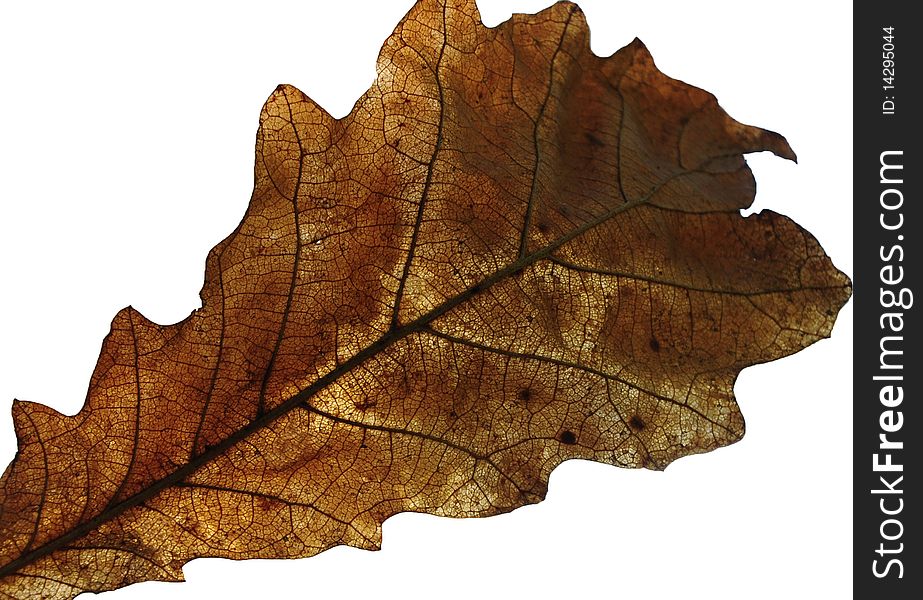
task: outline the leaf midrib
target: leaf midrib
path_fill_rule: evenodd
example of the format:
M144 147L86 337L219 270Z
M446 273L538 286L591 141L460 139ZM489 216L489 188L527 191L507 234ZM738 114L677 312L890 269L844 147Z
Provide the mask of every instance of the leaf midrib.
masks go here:
M430 323L471 298L529 266L547 257L561 246L621 213L646 203L665 185L674 179L692 172L684 171L673 175L659 184L643 197L620 205L579 227L531 254L520 258L407 324L391 329L376 340L290 398L264 413L236 432L197 455L171 473L134 495L110 507L58 537L0 567L0 578L15 573L24 567L97 529L102 524L114 519L188 477L244 439L268 426L300 405L308 403L311 398L344 375L405 337L425 329Z

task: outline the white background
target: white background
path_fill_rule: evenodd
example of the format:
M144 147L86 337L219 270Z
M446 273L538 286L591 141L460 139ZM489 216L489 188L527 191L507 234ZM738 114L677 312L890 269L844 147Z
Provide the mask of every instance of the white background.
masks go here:
M188 3L56 2L4 3L0 9L0 401L4 407L14 398L43 402L71 415L79 409L102 340L117 309L130 304L161 324L181 320L197 305L207 250L237 226L252 189L253 145L261 104L279 82L297 86L339 118L371 83L379 46L413 2L332 2ZM735 389L749 428L744 441L713 453L682 459L661 473L625 470L573 460L553 472L547 501L498 518L453 520L401 514L385 523L383 552L373 553L342 547L299 561L198 560L186 566L187 584L144 583L110 594L108 598L299 597L454 598L491 597L776 598L848 598L851 576L851 379L852 303L841 314L832 338L787 359L744 370ZM783 133L800 156L798 165L763 154L748 157L759 184L756 206L787 214L816 235L839 267L851 275L851 16L848 3L791 1L744 3L736 1L622 3L584 0L594 52L606 56L638 36L646 43L663 72L713 92L732 117ZM487 25L547 6L547 0L480 0ZM8 407L0 410L0 462L7 463L15 449Z

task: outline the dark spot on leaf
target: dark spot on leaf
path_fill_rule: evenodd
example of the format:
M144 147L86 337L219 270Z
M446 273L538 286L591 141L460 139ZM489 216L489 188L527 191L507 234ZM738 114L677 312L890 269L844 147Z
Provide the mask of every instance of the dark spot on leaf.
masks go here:
M637 431L641 431L645 429L646 425L643 419L642 419L637 415L633 415L629 421L629 425L632 429Z
M531 398L531 392L529 388L522 388L518 393L518 397L519 401L523 403L527 403Z
M659 352L660 350L660 344L658 340L654 337L651 337L649 342L650 346L651 349L655 352Z
M367 397L355 402L355 406L358 410L363 411L367 410L376 406L378 401L375 398Z
M576 444L577 438L576 434L572 431L569 430L565 430L560 433L559 438L560 442L567 445L572 445Z
M596 147L600 147L605 145L597 136L590 132L586 132L585 136L587 140L591 145Z

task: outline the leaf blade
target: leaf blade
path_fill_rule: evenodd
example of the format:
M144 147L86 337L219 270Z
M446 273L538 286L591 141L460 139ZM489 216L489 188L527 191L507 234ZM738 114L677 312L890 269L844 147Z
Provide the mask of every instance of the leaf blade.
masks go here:
M425 301L421 305L412 307L408 314L408 323L402 331L403 335L396 335L391 338L387 338L387 343L381 343L373 341L364 346L360 343L346 344L347 350L344 354L347 358L338 364L349 364L351 368L358 367L362 361L369 359L381 353L392 344L395 344L400 341L405 337L412 337L416 338L421 336L420 332L413 330L413 323L426 324L433 320L437 317L441 317L466 301L487 291L493 284L505 279L514 273L523 270L538 260L539 255L543 258L565 242L570 240L577 236L575 235L569 238L566 233L561 239L561 243L557 244L546 245L540 250L528 256L536 255L534 259L529 263L520 265L515 262L511 263L506 267L495 272L496 278L492 280L492 276L487 276L485 280L480 283L475 282L468 287L464 287L462 292L453 296L449 296L448 300L436 304L436 309L430 309L426 312L429 306L426 294L416 294L416 297ZM165 344L164 340L173 336L179 335L173 330L142 321L140 315L127 310L121 318L123 321L127 319L127 326L117 318L117 325L123 329L118 330L126 336L130 332L132 339L132 346L138 348L138 341L136 337L134 320L138 319L142 327L147 329L145 340L152 348L161 345ZM268 210L271 214L275 206L273 203L279 204L284 199L284 194L280 192L286 187L284 184L280 186L270 174L269 178L272 188L276 190L281 199L268 197L260 197L255 193L254 202L250 209L256 214L261 210ZM298 211L294 211L293 216L295 223L296 234L291 242L296 249L292 254L294 266L290 270L292 274L289 277L289 290L295 289L294 283L298 269L298 259L302 254L297 249L301 246L302 240L301 232L297 231L298 227L297 219ZM285 253L270 255L266 262L266 267L262 270L263 272L276 273L280 274L281 279L277 281L273 279L271 287L275 287L285 290L285 279L284 275L286 270L281 268L275 270L274 265L280 262L284 262L280 257L284 258ZM255 421L248 415L236 415L241 418L236 421L227 418L228 416L235 417L233 414L224 413L221 418L215 418L214 422L223 424L233 431L242 431L246 430L235 424L239 422L250 423L254 423L258 421L260 417ZM132 483L126 478L118 485L112 499L116 501L124 500L125 494L129 494L133 484L136 487L141 484ZM330 379L322 379L327 375L323 375L314 381L324 381L324 385L315 389L320 390L335 379L339 379L347 371L337 370L341 367L329 367L330 359L326 363L331 370L325 371L320 367L316 368L316 372L328 374L337 372L337 376ZM282 332L285 328L284 324L277 328L280 332L275 335L276 345L268 351L269 363L272 364L279 352L280 341L287 337ZM300 174L304 164L304 155L298 162L297 170L298 174L292 180L295 191L290 195L296 200L300 199L300 195L297 192L302 183L303 178ZM288 408L293 407L301 401L300 397L298 402L293 403L291 399L287 400L282 403L270 408L263 412L257 407L254 414L260 415L275 414L271 411L277 410L279 406L285 406L286 410L279 412L288 414ZM259 405L266 396L266 391L269 387L269 373L274 369L266 369L266 373L261 380L260 389L257 396L261 401L257 403ZM226 437L222 438L220 434L215 434L215 439L220 440L224 438L225 442L218 442L219 444L224 443L228 440L233 440L234 444L229 444L226 446L212 446L212 448L219 448L222 452L215 452L214 456L223 455L224 450L230 450L231 445L234 445L243 438ZM269 313L266 320L272 320L271 318L278 317L281 313L281 322L286 323L287 316L291 314L289 307L282 310L270 310L265 312ZM570 431L571 435L577 436L570 430L566 430L559 433L560 437L555 437L566 446L575 445L569 441L572 437L564 433ZM290 306L293 295L290 290L288 294L280 293L276 294L286 306ZM300 369L292 370L297 374L286 377L286 380L304 378L304 372L308 369L303 369L304 365L299 365ZM374 350L362 355L363 350L350 354L349 347L365 348L367 351L370 347ZM137 360L135 360L135 367L136 373L134 378L135 387L138 387L141 378L137 371ZM245 303L241 307L237 307L242 314L247 310L253 310L253 307ZM207 419L204 417L198 421L197 432L202 430ZM135 463L133 458L128 461L129 467L126 471L126 476L131 474L131 465ZM132 457L137 449L137 444L131 444L130 449ZM169 454L164 455L168 465L175 455ZM195 445L198 438L198 432L193 439L192 452L196 450ZM423 211L419 208L424 204L421 202L416 213L418 215L422 215ZM464 276L457 277L463 284L468 282ZM426 277L422 276L418 276L421 287ZM341 358L338 351L336 358L332 361L336 364ZM246 278L242 275L232 274L241 281ZM411 257L405 264L412 264L412 252L407 252ZM300 139L298 145L300 153L304 153ZM274 165L280 171L284 171L284 160L282 166ZM478 273L478 264L474 263L473 272ZM290 103L289 110L290 119L294 119ZM316 196L311 195L311 198L324 198L319 194ZM329 240L333 236L322 236L325 240ZM262 298L258 304L265 304L265 298ZM259 421L261 426L270 421ZM189 448L178 448L178 450L189 451ZM209 380L216 381L217 377L209 377ZM464 291L466 290L473 290L476 288L476 293ZM310 106L305 110L309 113L312 112ZM134 406L139 411L140 402ZM287 90L283 88L283 95L288 94ZM416 221L422 223L422 219L419 216ZM259 293L264 296L267 291L264 290ZM461 298L454 304L453 298ZM587 210L583 205L576 208ZM356 267L353 272L359 271L361 267ZM293 126L293 131L298 132L298 128ZM415 226L413 229L415 235L418 230ZM54 415L47 415L48 419L52 419ZM302 100L303 104L308 105L308 101ZM489 479L491 475L485 474L484 477ZM429 172L433 173L431 162ZM267 173L273 172L267 166ZM357 356L361 357L361 360L354 360ZM231 425L227 425L227 420L231 420ZM129 344L124 343L122 345L128 348ZM137 355L138 351L134 349L134 354ZM535 179L533 179L530 185L534 184ZM367 280L375 283L372 278ZM590 216L595 214L590 210ZM845 284L839 287L845 289ZM219 346L224 349L224 343ZM138 432L137 426L133 431ZM208 411L203 411L204 416ZM661 188L655 188L658 192ZM294 202L290 198L288 202ZM260 205L261 201L266 205ZM228 377L222 377L225 381ZM208 447L207 441L204 447ZM378 340L384 339L379 336ZM130 375L125 378L131 379ZM261 350L267 351L265 347ZM347 294L340 294L345 297ZM415 315L417 319L412 319ZM632 422L629 417L628 422ZM645 199L644 203L649 202ZM624 417L621 421L625 422ZM352 290L355 291L355 285ZM379 319L380 323L384 321ZM379 326L379 332L382 331ZM86 512L86 506L83 511ZM536 131L535 127L532 132ZM310 389L310 385L308 388L301 389ZM427 189L425 185L423 189ZM520 247L524 246L520 243ZM206 301L206 309L208 303ZM298 398L297 394L294 398ZM365 537L366 540L370 538ZM360 312L359 310L354 312ZM114 330L118 328L114 327Z

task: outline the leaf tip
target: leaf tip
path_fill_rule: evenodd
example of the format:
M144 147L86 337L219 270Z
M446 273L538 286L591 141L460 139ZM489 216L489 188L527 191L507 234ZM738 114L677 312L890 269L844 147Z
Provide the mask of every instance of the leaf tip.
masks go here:
M22 438L22 432L23 428L26 424L25 420L26 418L26 402L22 400L14 398L11 407L11 415L15 434L17 439L21 442Z
M37 422L46 422L66 418L65 415L46 405L34 402L14 399L12 403L11 410L13 425L19 448L38 439Z
M763 130L764 137L766 148L777 156L791 161L797 164L798 162L797 156L784 136L773 131L767 130Z
M281 83L276 86L263 105L260 117L260 124L272 117L279 117L294 125L293 121L324 122L333 119L328 111L315 102L301 90L292 84ZM317 114L317 119L310 118L305 120L304 115Z
M652 56L646 45L640 38L636 36L625 48L635 53L633 54L649 57L652 61Z

